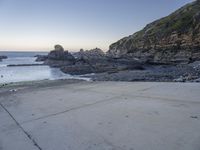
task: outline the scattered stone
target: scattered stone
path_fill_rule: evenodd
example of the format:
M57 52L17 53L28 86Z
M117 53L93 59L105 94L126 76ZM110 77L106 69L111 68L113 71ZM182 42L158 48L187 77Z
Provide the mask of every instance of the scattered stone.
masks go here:
M185 82L185 80L183 76L178 77L180 78L174 79L174 82Z
M17 89L10 89L12 90L8 90L11 92L17 92Z
M199 83L200 82L200 78L193 80L193 82L198 82Z
M199 119L198 118L197 116L191 116L191 118L195 119Z

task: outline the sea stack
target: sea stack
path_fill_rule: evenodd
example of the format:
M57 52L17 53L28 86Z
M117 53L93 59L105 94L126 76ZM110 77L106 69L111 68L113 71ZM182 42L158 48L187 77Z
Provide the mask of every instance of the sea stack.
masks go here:
M50 52L47 57L47 61L46 59L45 64L50 65L52 67L57 67L69 65L73 65L75 63L75 59L73 55L72 57L72 54L67 51L65 51L63 47L60 45L55 45L54 48L54 50L50 51Z

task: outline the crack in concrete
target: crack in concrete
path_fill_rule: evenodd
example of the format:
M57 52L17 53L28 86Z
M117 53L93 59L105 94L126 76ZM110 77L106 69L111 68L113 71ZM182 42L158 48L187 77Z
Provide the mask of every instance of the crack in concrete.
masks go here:
M71 108L67 110L59 112L44 116L34 119L25 121L20 123L20 124L24 124L34 121L43 119L48 118L54 116L55 116L66 113L72 111L80 109L85 108L98 104L108 102L113 100L114 99L119 98L122 96L120 95L121 96L116 96L108 99L102 100L100 100L94 103L89 104L85 104L77 107Z
M177 102L189 103L200 104L200 102L198 101L187 101L180 99L172 99L161 97L152 96L138 95L128 95L126 96L135 97L144 98L148 98L160 101L164 101Z
M200 102L198 101L188 101L181 99L168 98L155 96L147 96L142 94L144 94L146 93L142 93L144 91L146 91L152 88L154 88L158 85L150 87L149 88L141 89L134 91L132 92L136 92L136 93L136 94L123 94L119 96L123 96L127 97L125 96L136 98L136 97L145 98L149 98L161 101L165 100L163 101L178 102L191 103L200 104ZM89 91L98 93L98 91L92 90L93 89L88 89ZM108 94L108 93L109 92L100 92L100 93L104 94ZM110 92L109 94L111 94L115 95L117 93L112 93ZM137 92L141 92L141 93L138 93ZM140 94L142 95L137 95Z
M0 105L8 114L16 124L23 132L28 138L30 141L31 139L31 141L36 148L37 146L37 149L42 150L42 149L32 137L28 132L24 130L24 129L19 123L13 116L3 105L3 104L0 103Z
M125 95L120 95L107 99L98 101L94 103L82 105L77 107L71 108L67 110L51 114L45 116L39 117L35 119L28 120L23 122L21 122L21 124L25 124L30 122L43 119L62 114L72 111L77 110L82 108L86 108L94 105L106 102L111 101L114 99L119 98L123 98L127 96L130 97L135 98L139 97L137 98L145 98L149 99L148 98L160 101L165 101L176 102L193 103L200 104L200 102L194 101L190 101L190 102L178 99L172 99L160 97L151 96L139 95L134 95L129 94ZM95 92L99 93L96 91L90 90L89 91ZM100 92L103 93L105 92ZM152 88L151 86L150 88ZM140 91L139 89L138 91Z
M153 86L139 90L136 91L143 91L141 92L146 91L153 88L157 87L158 86L157 85Z
M104 141L107 145L109 145L113 148L115 149L113 150L125 150L119 146L114 145L113 143L109 141L105 138L101 136Z
M115 95L118 93L112 92L98 91L92 89L94 88L89 88L86 90L93 92L105 94L111 94ZM133 92L137 92L146 91L152 88L155 88L157 85L153 86L151 86L147 88L139 89L137 90L133 90ZM128 96L131 94L124 94L124 96ZM122 94L123 96L123 93Z

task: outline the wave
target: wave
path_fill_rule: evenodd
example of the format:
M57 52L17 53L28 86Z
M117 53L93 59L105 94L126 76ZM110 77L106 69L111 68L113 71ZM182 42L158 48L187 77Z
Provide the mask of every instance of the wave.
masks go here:
M0 67L7 67L7 64L0 64Z

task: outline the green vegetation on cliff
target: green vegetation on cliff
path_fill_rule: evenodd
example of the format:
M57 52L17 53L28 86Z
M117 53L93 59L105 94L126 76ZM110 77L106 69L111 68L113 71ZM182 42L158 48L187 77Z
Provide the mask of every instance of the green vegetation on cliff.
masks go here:
M200 0L198 0L184 6L168 16L155 21L149 24L142 30L122 39L111 45L108 54L113 57L120 57L130 55L128 56L139 58L143 58L147 60L154 61L160 61L164 60L165 61L173 61L169 59L176 59L184 60L194 59L200 59L200 51L199 53L200 47Z
M145 33L148 34L152 34L161 33L162 35L171 34L171 32L177 31L178 32L189 32L189 30L193 27L195 27L194 20L195 15L199 15L197 14L200 13L200 1L196 1L181 8L175 12L170 15L166 17L156 21L148 25L143 29L148 32ZM143 32L142 30L141 32Z

